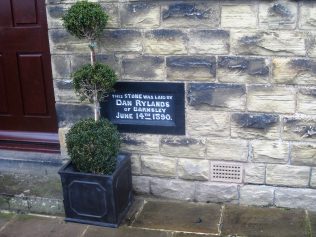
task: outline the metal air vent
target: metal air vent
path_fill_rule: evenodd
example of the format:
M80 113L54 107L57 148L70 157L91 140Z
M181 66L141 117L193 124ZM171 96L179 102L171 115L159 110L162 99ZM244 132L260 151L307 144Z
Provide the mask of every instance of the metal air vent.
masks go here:
M214 161L212 162L211 163L211 181L225 182L234 183L242 183L243 171L243 165L238 163L231 163L218 161Z

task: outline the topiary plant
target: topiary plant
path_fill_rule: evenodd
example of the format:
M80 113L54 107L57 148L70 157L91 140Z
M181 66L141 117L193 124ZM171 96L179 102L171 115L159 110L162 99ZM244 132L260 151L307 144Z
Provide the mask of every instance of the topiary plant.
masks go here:
M112 174L116 166L116 157L118 153L120 145L120 136L115 126L111 124L108 120L102 119L96 122L92 118L88 119L82 120L75 124L66 135L67 147L70 157L78 171L99 174Z
M111 125L109 121L104 119L100 120L99 109L99 102L111 92L116 81L117 77L113 69L106 65L96 62L95 52L96 40L101 34L106 25L109 16L104 12L100 4L84 1L78 1L68 9L63 18L63 24L69 33L81 39L85 39L89 40L89 44L91 60L91 64L84 65L72 74L74 89L80 96L82 100L87 100L94 104L94 108L95 120L91 119L81 120L72 127L66 137L66 142L69 155L74 165L78 171L101 174L110 174L114 171L116 163L116 159L119 149L120 143L119 134L115 126Z

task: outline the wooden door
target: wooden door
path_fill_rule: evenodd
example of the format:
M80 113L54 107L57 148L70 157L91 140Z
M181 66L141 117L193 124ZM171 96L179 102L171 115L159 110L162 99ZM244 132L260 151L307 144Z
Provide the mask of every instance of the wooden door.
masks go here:
M45 4L45 0L0 0L0 141L1 135L6 134L6 137L11 130L17 136L20 132L24 137L33 136L42 137L41 133L45 133L46 138L48 133L57 134L57 125L55 109L55 104L52 80L46 15Z

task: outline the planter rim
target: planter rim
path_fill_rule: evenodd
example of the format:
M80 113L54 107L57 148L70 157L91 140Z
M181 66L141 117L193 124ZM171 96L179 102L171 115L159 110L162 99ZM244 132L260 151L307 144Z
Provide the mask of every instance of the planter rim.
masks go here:
M115 170L111 175L105 174L99 174L91 173L76 171L68 171L66 170L67 168L68 167L74 163L70 160L69 160L58 170L58 174L77 174L75 175L81 174L86 175L91 175L99 177L105 177L112 178L118 172L119 168L122 165L117 166ZM117 155L117 159L121 157L122 161L118 164L125 162L123 161L127 162L125 161L131 158L130 157L128 154L124 153L121 153Z

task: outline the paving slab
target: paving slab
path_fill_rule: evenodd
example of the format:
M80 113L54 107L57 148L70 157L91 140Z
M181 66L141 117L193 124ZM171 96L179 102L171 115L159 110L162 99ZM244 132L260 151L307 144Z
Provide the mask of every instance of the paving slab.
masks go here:
M82 225L70 223L65 223L62 218L57 218L41 217L29 215L18 215L15 219L6 226L0 233L0 237L44 237L80 237L83 232L87 227L86 225Z
M174 237L219 237L218 235L208 234L195 234L191 233L179 232L175 232L173 236Z
M10 213L1 213L0 211L0 229L11 220L14 216L14 214Z
M312 236L316 236L316 212L309 212L310 227L311 235Z
M114 228L109 228L95 227L89 226L89 227L84 236L85 237L172 237L172 232L164 231L152 230L148 230L136 228L128 227L124 226L116 229Z
M218 224L220 219L221 207L220 205L212 204L199 204L184 202L179 203L175 202L149 201L144 206L142 212L138 215L136 219L132 225L134 227L143 227L153 229L174 230L186 232L212 233L214 234L218 233Z
M222 233L223 236L237 235L240 236L263 237L302 237L307 236L306 225L306 215L304 210L288 210L276 208L264 208L246 207L230 206L226 206L224 212L223 218Z

